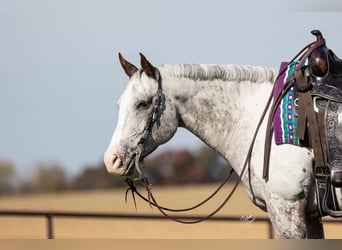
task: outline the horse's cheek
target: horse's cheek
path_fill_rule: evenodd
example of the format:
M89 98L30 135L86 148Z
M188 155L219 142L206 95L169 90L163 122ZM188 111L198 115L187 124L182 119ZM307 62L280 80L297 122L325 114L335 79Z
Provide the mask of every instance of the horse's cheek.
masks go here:
M172 116L162 116L160 120L160 123L155 126L156 128L154 132L154 139L157 143L159 145L165 143L171 139L175 133L177 129L177 124L175 120L176 118Z

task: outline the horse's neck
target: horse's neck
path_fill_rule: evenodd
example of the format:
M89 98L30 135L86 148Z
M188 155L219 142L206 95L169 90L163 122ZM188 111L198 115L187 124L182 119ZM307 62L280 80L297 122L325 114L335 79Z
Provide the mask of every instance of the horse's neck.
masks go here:
M184 127L193 133L214 149L230 162L236 171L239 173L254 131L272 87L271 82L260 83L225 81L195 81L188 79L167 79L169 85L168 90L173 98L179 113L180 119L180 126Z

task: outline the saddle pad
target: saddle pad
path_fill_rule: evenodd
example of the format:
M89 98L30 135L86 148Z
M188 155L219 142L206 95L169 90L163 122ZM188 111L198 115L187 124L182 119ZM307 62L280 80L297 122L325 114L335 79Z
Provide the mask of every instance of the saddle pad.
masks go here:
M284 97L281 102L277 109L273 119L273 125L274 131L275 141L276 145L285 144L299 145L299 139L296 135L297 121L297 117L295 116L294 93L294 88L292 87ZM292 62L289 66L285 72L281 74L276 83L274 91L274 98L278 95L287 79L293 74L297 62ZM280 66L279 72L285 69L288 63L283 61Z

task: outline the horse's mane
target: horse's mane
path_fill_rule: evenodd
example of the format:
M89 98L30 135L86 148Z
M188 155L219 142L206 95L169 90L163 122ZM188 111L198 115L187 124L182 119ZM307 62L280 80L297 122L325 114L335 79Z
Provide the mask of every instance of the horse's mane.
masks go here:
M230 81L234 81L241 82L246 81L258 83L265 82L274 82L277 72L273 69L268 68L251 66L233 65L217 65L195 64L180 64L176 65L161 65L159 68L162 74L165 74L171 77L180 78L186 78L195 80L200 81L211 81L215 80Z

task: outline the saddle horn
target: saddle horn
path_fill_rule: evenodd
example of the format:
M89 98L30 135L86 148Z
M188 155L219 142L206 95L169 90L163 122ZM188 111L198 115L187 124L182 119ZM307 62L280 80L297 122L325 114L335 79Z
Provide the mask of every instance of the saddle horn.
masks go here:
M138 68L126 60L121 54L122 53L117 54L119 55L119 59L120 63L126 74L130 77L136 72L138 71Z

